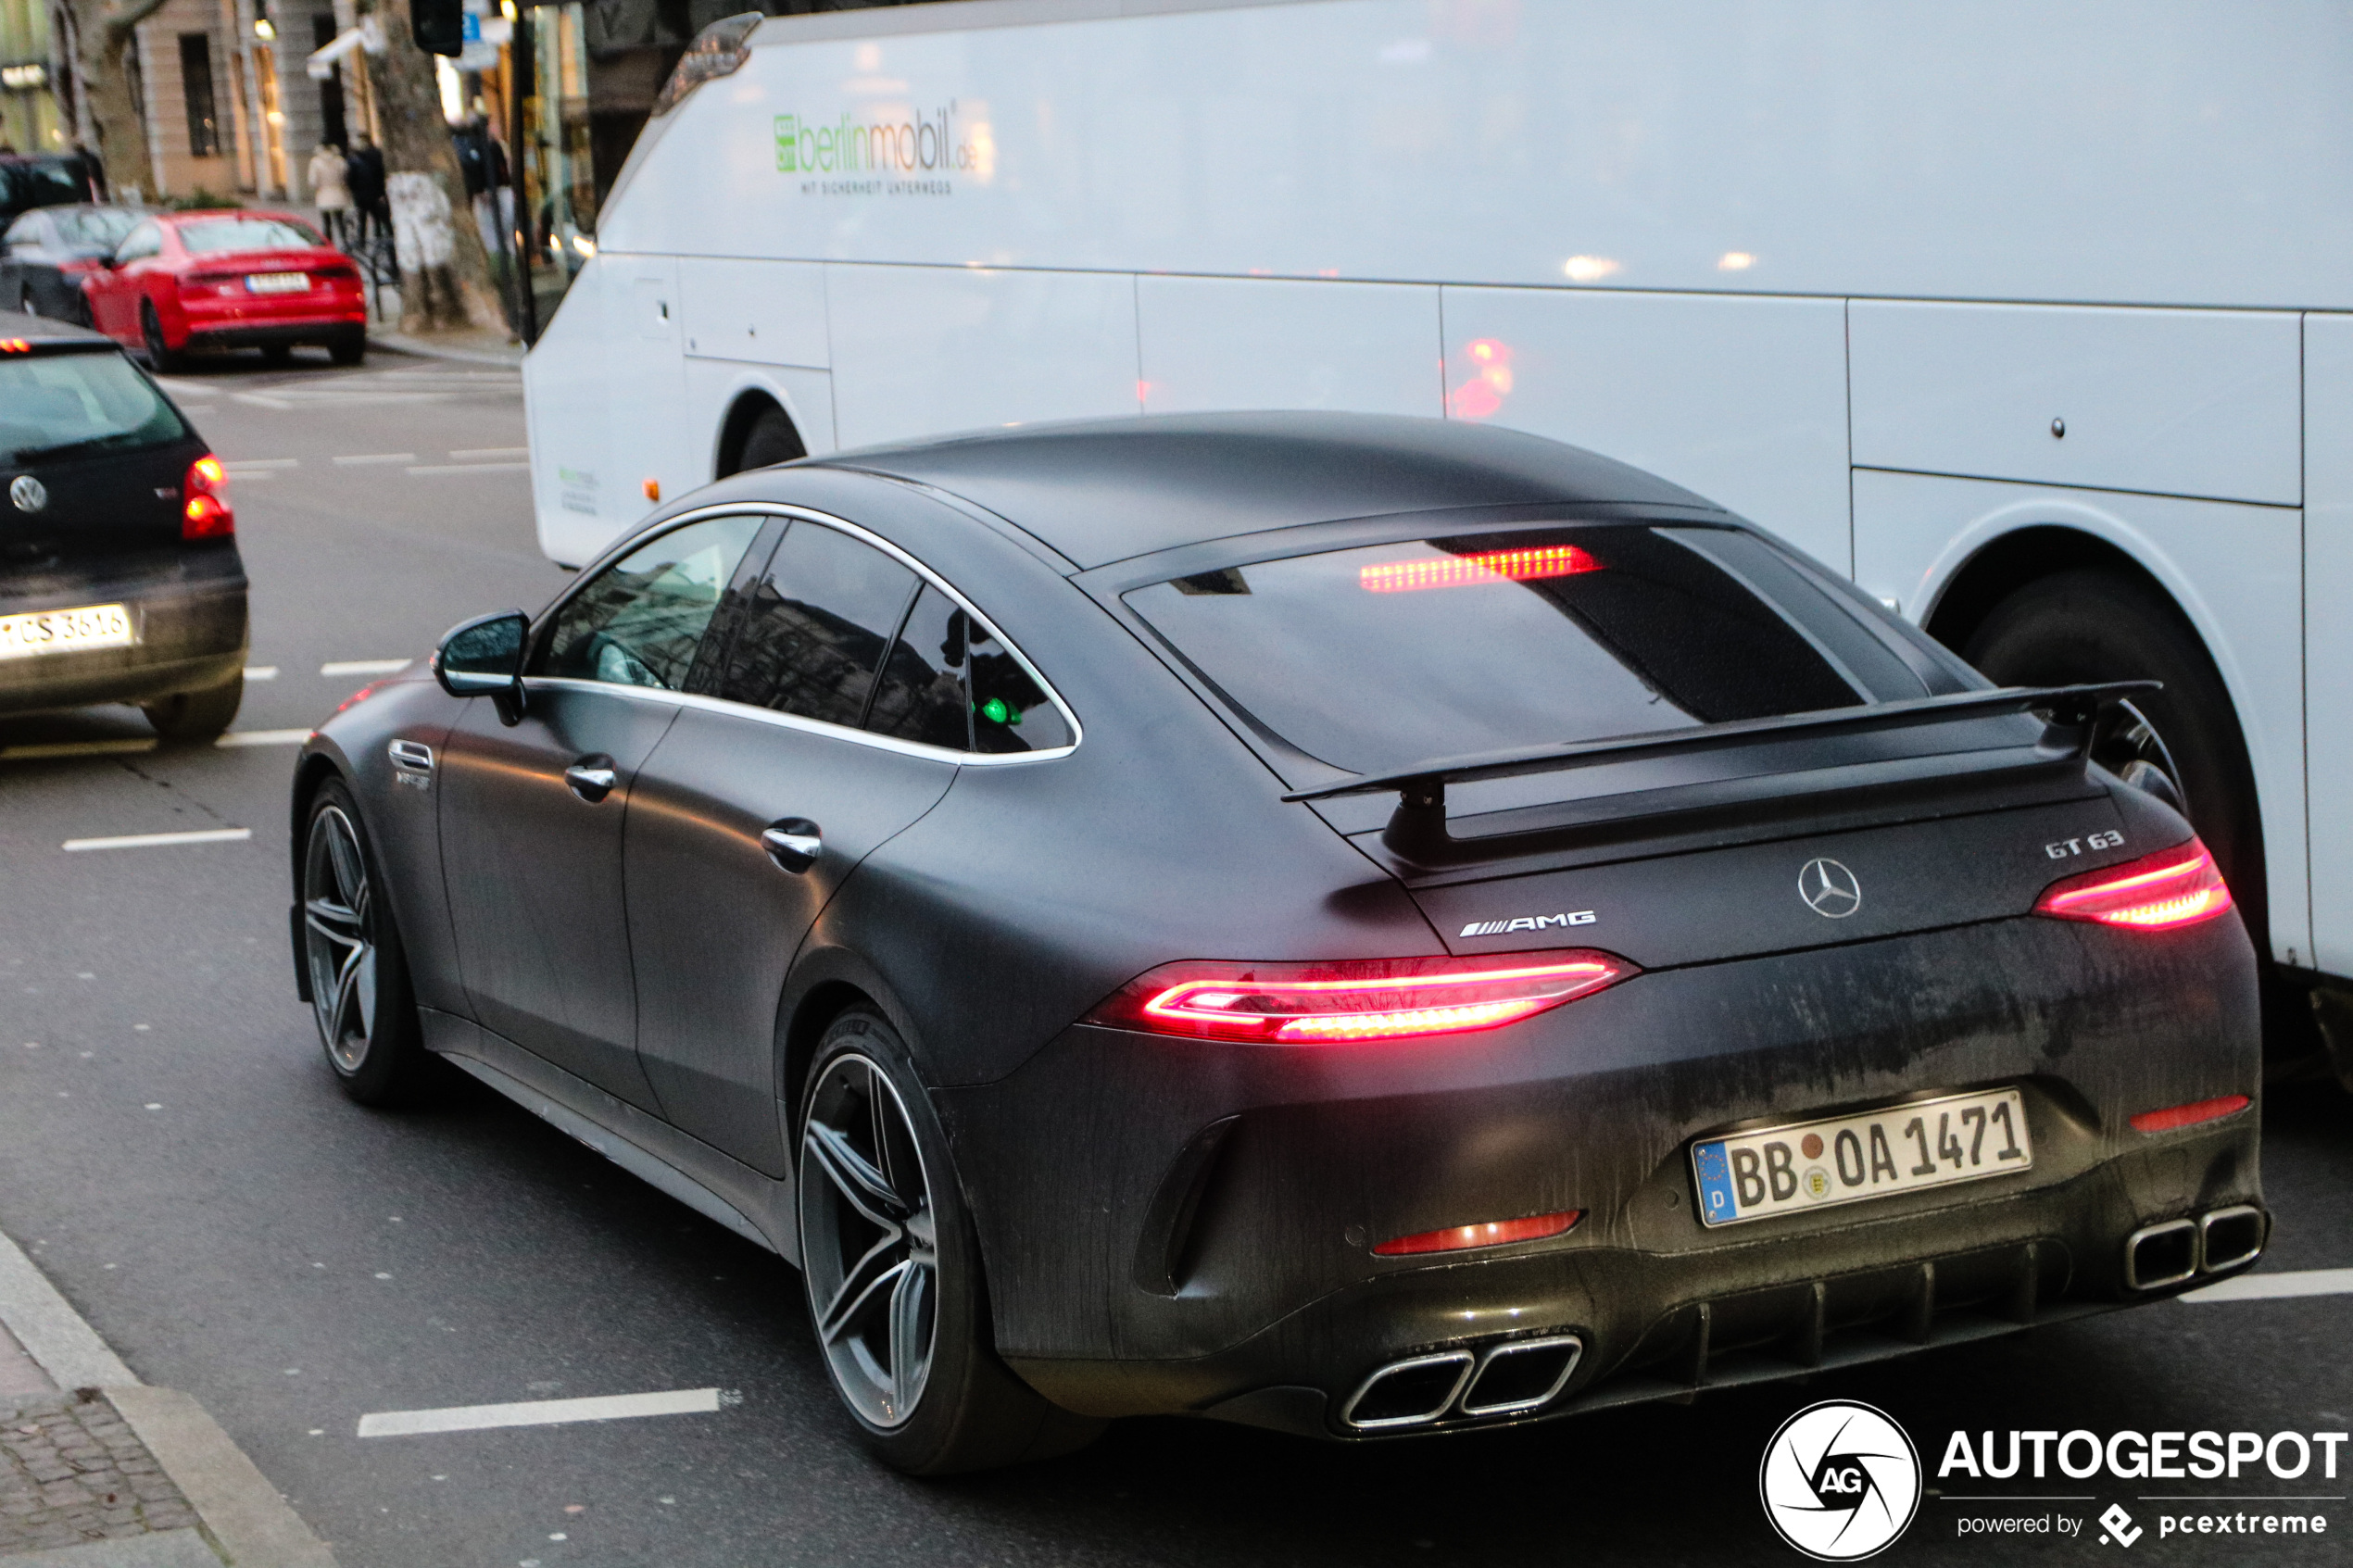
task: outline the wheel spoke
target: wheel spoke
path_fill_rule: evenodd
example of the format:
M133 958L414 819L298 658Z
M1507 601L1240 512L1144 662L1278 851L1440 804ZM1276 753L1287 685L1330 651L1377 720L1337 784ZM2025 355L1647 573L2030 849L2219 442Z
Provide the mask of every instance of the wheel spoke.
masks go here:
M805 1135L805 1143L817 1162L846 1201L869 1222L895 1233L908 1208L879 1170L864 1159L838 1131L812 1118Z
M821 1340L829 1345L839 1340L849 1326L860 1319L877 1295L890 1289L913 1266L902 1254L896 1236L878 1242L855 1264L821 1316L818 1325Z
M348 945L363 941L362 918L359 912L344 905L326 898L314 898L305 901L306 926L320 935L339 945Z
M912 1404L914 1394L920 1390L921 1374L926 1370L928 1344L924 1315L931 1283L931 1271L911 1257L894 1286L889 1303L888 1369L890 1379L889 1394L894 1408L903 1411Z

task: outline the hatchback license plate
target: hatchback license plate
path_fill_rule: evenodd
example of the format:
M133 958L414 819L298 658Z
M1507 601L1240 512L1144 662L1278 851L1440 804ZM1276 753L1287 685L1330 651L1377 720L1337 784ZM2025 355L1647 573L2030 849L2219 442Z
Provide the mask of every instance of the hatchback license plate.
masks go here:
M303 272L282 272L266 274L249 275L245 278L245 287L252 294L289 294L308 291L312 286L308 275Z
M91 648L131 646L136 641L131 618L124 605L111 604L0 616L0 659Z
M1700 1217L1706 1225L1718 1226L2030 1170L2033 1160L2020 1096L2014 1088L1940 1097L1867 1113L1749 1132L1693 1144L1692 1155Z

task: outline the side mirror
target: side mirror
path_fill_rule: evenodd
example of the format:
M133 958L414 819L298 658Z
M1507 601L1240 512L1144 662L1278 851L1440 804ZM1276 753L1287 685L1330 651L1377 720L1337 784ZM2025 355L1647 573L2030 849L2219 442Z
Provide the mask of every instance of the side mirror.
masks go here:
M444 635L431 663L436 680L452 696L492 696L502 723L510 726L519 723L525 710L525 694L521 676L530 621L519 608L480 617L459 624Z

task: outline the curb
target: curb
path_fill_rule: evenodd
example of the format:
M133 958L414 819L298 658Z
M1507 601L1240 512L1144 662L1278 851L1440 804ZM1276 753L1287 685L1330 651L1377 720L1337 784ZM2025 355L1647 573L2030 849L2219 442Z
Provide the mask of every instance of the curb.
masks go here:
M428 343L402 333L371 331L367 338L371 350L463 363L491 366L507 369L520 369L525 351L517 344L510 354L484 349L463 349Z
M335 1568L335 1559L234 1442L193 1398L180 1391L145 1386L14 1241L0 1234L0 1323L44 1373L63 1390L95 1389L104 1394L196 1513L220 1550L218 1556L195 1531L175 1530L0 1560L11 1568L214 1568L223 1556L237 1568Z

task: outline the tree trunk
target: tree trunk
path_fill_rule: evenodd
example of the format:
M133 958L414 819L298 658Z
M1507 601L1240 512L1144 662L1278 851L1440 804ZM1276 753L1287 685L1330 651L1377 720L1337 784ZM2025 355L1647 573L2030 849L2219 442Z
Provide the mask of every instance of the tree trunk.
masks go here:
M381 4L362 6L363 15L372 10L385 40L383 54L365 55L381 126L396 257L401 275L402 331L410 332L474 328L507 330L443 107L433 56L414 45L405 7Z
M138 23L160 8L165 0L140 0L130 6L108 5L105 0L69 0L81 98L95 132L106 183L118 194L134 186L148 195L157 195L143 107L132 89L132 77L125 61L126 53L137 45L132 32Z

